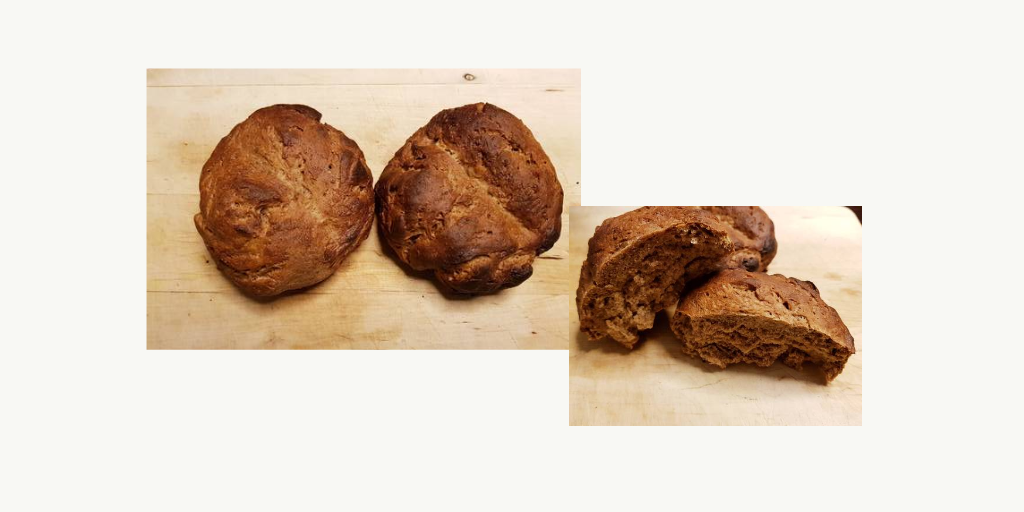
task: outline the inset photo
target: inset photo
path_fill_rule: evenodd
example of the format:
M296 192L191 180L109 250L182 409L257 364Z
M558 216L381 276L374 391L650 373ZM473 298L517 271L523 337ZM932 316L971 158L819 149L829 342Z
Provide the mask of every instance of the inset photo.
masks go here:
M755 206L641 207L570 207L569 258L581 270L576 295L576 330L570 346L570 425L861 425L861 253L861 207Z
M148 349L568 349L567 327L574 320L571 299L576 270L566 257L567 206L580 205L580 70L188 70L152 69L147 72L147 345Z

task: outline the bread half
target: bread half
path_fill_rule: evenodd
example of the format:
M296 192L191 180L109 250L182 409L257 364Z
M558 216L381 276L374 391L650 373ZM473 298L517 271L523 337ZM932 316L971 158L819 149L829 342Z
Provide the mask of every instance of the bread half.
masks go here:
M639 339L639 331L651 329L656 313L676 303L686 282L716 271L723 257L732 250L733 244L727 234L727 227L712 214L692 207L644 207L604 221L589 242L588 256L583 265L577 295L577 304L581 328L593 340L607 335L631 349Z
M853 337L835 310L824 302L813 283L781 276L734 269L720 272L703 284L687 292L671 320L671 328L683 344L683 351L708 363L722 368L735 363L749 363L767 368L777 360L799 370L805 362L814 363L823 370L827 383L840 374L850 356L856 352Z

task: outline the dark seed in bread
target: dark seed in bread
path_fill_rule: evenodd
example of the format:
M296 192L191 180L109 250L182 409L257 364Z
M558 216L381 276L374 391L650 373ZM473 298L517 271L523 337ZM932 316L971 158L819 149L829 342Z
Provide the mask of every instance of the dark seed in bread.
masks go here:
M774 234L774 225L770 218L759 206L701 206L700 208L715 214L724 223L728 226L728 233L734 244L734 251L723 259L723 268L741 268L750 271L765 271L777 252L777 244Z

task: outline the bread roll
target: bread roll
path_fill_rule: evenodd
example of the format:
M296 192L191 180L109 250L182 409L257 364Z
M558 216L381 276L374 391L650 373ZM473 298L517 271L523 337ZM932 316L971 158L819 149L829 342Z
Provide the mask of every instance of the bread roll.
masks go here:
M486 293L520 284L530 277L535 257L552 247L560 235L563 192L551 162L528 128L513 115L493 105L479 103L442 111L412 135L386 166L376 186L377 212L381 233L402 262L419 271L431 271L444 286L456 292L473 294Z
M368 236L373 217L372 176L356 143L328 124L320 123L321 113L304 105L275 105L257 110L221 140L204 166L200 179L200 212L194 218L195 225L217 265L227 278L247 294L258 297L268 297L315 284L330 276L348 254Z

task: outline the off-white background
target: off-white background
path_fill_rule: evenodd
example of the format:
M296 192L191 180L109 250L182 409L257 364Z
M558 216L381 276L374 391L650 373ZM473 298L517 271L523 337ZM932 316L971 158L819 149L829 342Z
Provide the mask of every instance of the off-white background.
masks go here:
M172 4L114 3L16 4L4 11L5 74L3 242L4 296L0 366L0 510L416 510L887 509L1010 509L1021 449L1018 431L1019 310L1014 177L1024 168L1020 13L1013 2L720 2L666 6L640 1L603 6L565 2L351 3L249 2L232 5L184 0ZM583 203L864 204L864 335L875 347L864 361L864 428L572 428L567 425L567 356L561 351L521 353L206 353L145 352L145 71L146 67L582 67Z

